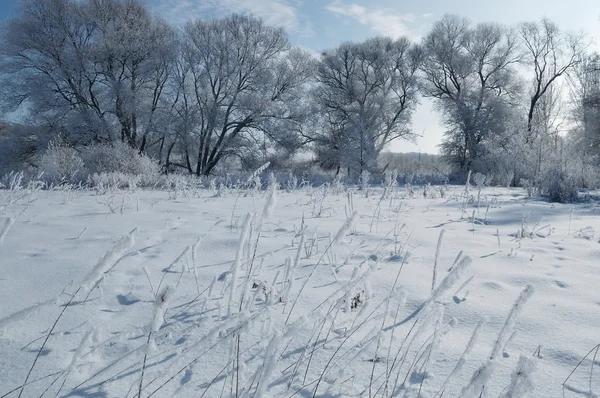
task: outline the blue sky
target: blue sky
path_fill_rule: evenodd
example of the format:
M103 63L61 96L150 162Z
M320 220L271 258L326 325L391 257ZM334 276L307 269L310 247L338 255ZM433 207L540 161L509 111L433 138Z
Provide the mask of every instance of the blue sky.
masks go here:
M180 25L189 19L222 16L232 12L252 13L265 19L268 23L286 27L293 43L315 52L334 47L344 41L358 41L377 35L399 36L404 35L416 40L425 34L433 22L446 13L457 13L475 22L493 21L505 24L513 24L547 17L556 22L563 30L586 31L594 42L600 43L600 0L571 0L567 1L545 0L498 0L494 2L482 0L308 0L142 0L159 15L175 25ZM436 146L441 140L441 127L430 102L424 100L414 116L414 130L419 133L424 132L416 146L400 142L394 143L392 149L398 151L419 150L430 153L437 152ZM16 12L18 0L0 0L0 20L4 21Z

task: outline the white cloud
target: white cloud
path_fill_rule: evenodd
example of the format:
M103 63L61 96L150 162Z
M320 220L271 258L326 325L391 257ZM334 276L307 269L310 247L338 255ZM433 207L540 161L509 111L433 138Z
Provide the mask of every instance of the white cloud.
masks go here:
M364 25L368 26L374 31L381 35L397 38L403 36L416 40L420 37L406 25L415 21L414 15L410 14L400 14L388 9L379 9L369 8L356 4L346 4L339 0L335 0L325 8L338 16L348 17L353 19Z
M162 17L173 23L181 25L191 19L202 19L214 17L223 17L231 13L252 14L265 20L267 24L274 26L281 26L292 32L308 35L312 34L310 24L304 16L300 13L298 0L146 0L151 2Z

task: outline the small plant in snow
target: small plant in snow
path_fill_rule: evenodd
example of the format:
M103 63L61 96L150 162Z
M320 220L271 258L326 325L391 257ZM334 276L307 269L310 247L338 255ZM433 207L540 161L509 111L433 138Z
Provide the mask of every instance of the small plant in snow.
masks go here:
M24 172L16 172L12 171L7 174L0 177L0 189L6 189L10 192L15 192L24 189L23 184L24 176Z
M577 231L572 235L576 238L578 238L588 240L593 240L595 236L595 231L591 226L587 226L587 227L581 229ZM1 243L1 238L0 241Z
M342 180L342 176L338 173L334 178L331 185L332 185L333 192L338 195L347 190L346 186Z
M479 368L475 371L468 385L464 387L460 395L461 397L470 398L476 398L482 396L483 392L491 377L494 370L497 365L497 361L503 348L512 334L516 323L517 318L523 310L524 305L528 302L534 292L533 286L528 285L521 293L511 308L503 326L499 333L488 360Z
M393 196L393 195L397 188L398 182L397 183L398 177L398 171L394 169L395 170L389 170L389 169L385 171L384 176L384 187L387 188L388 195L389 197Z
M213 192L213 196L215 197L219 197L222 196L222 193L218 186L216 179L214 179L214 178L210 180L209 185L209 189Z
M230 271L231 277L231 281L228 302L228 315L232 314L234 310L233 306L236 304L235 302L239 295L237 293L237 286L239 273L242 266L244 249L249 238L251 223L254 215L252 213L248 213L245 218L245 219L240 236L238 247L236 254L235 260Z
M290 171L288 175L288 179L287 179L285 187L287 192L291 192L295 191L298 187L298 178L294 175L292 171Z
M469 170L468 173L463 194L461 206L461 218L465 218L467 205L469 203L470 199L470 188L471 170Z
M405 183L405 193L406 197L411 198L415 197L414 196L414 191L410 183Z
M531 198L538 195L539 191L537 186L535 186L531 180L522 178L521 180L520 178L520 186L524 188L526 190L527 196L527 197Z
M350 304L350 309L352 310L356 310L363 302L361 299L361 292L358 292L355 296L351 297Z
M260 175L256 174L252 179L248 193L253 195L260 191L262 187L262 183Z
M385 171L384 176L384 185L387 187L392 188L396 186L397 186L398 171L394 169L389 171L389 169Z
M0 231L0 243L2 243L7 234L11 227L14 223L14 218L10 217L8 218L7 218L1 230Z
M313 195L313 199L312 216L315 217L322 217L326 212L329 213L331 209L325 207L325 201L328 195L330 187L329 184L324 184L322 191L318 191Z
M442 185L444 186L440 186L439 189L440 196L443 200L444 199L447 191L448 190L447 185Z
M79 291L83 294L87 294L102 281L106 273L108 273L112 268L128 251L132 249L135 244L135 236L137 232L137 228L118 241L116 245L106 253L92 269L81 283Z
M548 224L543 226L540 224L544 221L544 217L537 222L538 223L532 224L531 218L532 214L531 213L527 215L523 214L521 224L519 229L513 236L519 240L525 238L532 238L536 237L545 238L549 236L554 232L554 228L553 228Z
M154 334L160 329L164 322L164 315L168 308L175 289L170 286L165 286L158 294L154 302L153 311L153 315L148 327L148 337L147 337L145 354L143 359L140 379L138 393L138 397L141 397L143 387L144 375L148 356L152 351L152 347L154 344Z
M591 349L577 364L567 377L562 384L564 397L565 389L587 397L595 398L593 383L594 379L594 367L597 362L598 355L600 350L600 343ZM589 357L591 364L588 379L588 386L584 388L579 388L574 386L569 382L578 370ZM538 348L537 354L538 353L537 357L540 357L539 352L542 348ZM587 368L583 371L587 373Z
M436 249L434 261L433 271L432 282L432 286L431 291L433 292L435 290L437 278L437 274L439 258L441 251L441 247L445 231L443 228L440 232Z
M523 397L534 391L534 385L532 377L536 369L536 358L524 356L522 355L519 360L517 366L511 376L511 381L505 392L499 398L510 398Z
M258 191L262 189L262 184L260 176L269 166L271 162L267 162L261 166L254 171L250 175L247 179L245 185L249 189L249 193L254 194Z

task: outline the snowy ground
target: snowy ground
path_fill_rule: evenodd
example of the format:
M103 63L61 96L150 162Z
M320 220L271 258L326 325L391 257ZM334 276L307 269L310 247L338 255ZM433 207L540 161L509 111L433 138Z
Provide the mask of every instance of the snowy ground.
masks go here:
M277 191L275 207L268 205L270 193L191 191L184 192L142 191L98 195L94 192L0 191L0 279L0 397L70 396L75 397L137 397L141 386L141 397L300 396L379 396L436 397L523 396L533 382L532 397L593 396L600 394L600 370L592 367L595 350L580 364L563 389L563 383L582 358L600 342L600 208L597 204L558 205L526 198L522 189L486 188L480 194L472 187L466 205L462 187L451 187L441 198L437 187L425 197L419 188L410 198L403 187L382 197L383 190L338 192L333 188L314 188L293 192ZM434 294L432 286L436 249L442 231ZM248 212L254 216L243 233Z

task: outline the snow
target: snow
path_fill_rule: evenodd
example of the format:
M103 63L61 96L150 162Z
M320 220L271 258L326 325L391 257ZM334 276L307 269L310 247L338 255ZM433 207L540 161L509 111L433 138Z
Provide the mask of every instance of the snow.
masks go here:
M496 188L470 189L471 200L464 201L465 187L448 187L442 199L436 187L404 189L336 190L319 187L291 191L259 191L201 190L178 193L159 191L120 191L101 195L87 191L39 191L18 195L5 189L0 196L0 397L64 396L97 397L136 397L144 367L142 397L296 396L404 396L457 397L479 373L485 385L483 397L555 397L564 395L570 397L599 395L600 387L600 358L594 356L600 325L600 206L595 202L563 206L529 198L523 189ZM40 353L40 348L62 310L62 315ZM435 262L438 282L432 283Z

